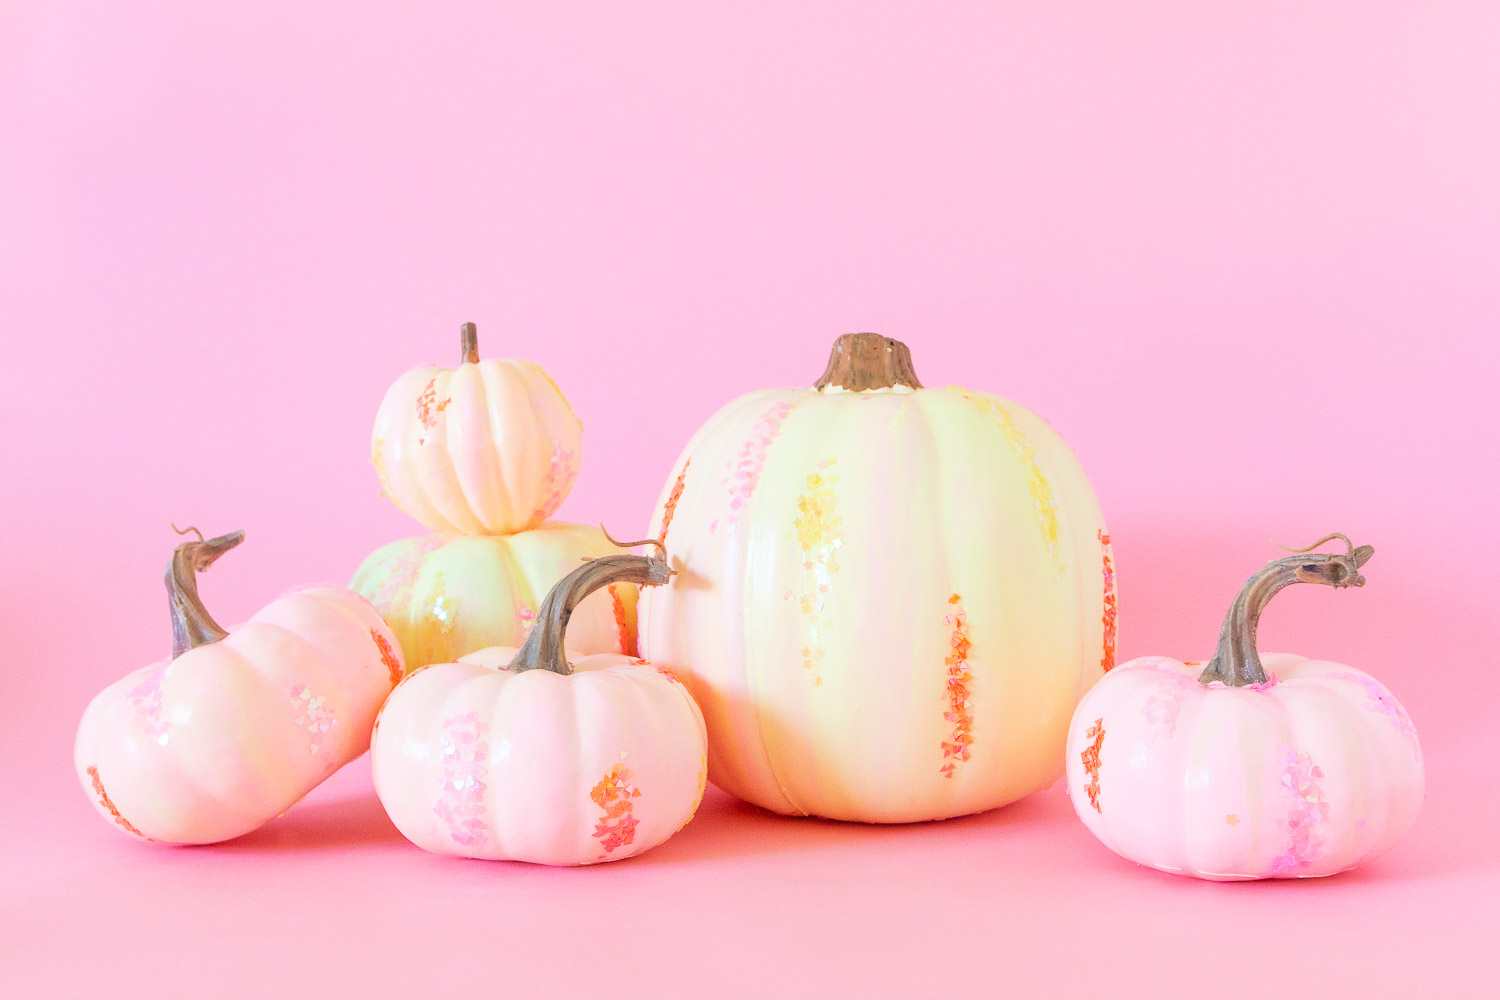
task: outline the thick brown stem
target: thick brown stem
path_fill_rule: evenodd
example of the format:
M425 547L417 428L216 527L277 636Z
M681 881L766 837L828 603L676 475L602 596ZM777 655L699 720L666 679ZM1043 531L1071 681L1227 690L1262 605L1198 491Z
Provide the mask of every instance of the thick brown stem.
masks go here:
M572 612L581 601L593 592L615 582L631 582L643 586L662 585L670 580L671 572L666 559L631 555L610 555L591 560L567 575L553 587L542 601L531 633L507 669L517 672L541 668L565 675L573 673L565 652L566 627Z
M903 386L913 389L923 388L913 368L908 346L901 342L871 332L840 335L833 346L825 373L813 386L820 391L833 387L855 392Z
M479 359L477 343L477 326L473 323L464 323L461 327L461 363L477 363Z
M1346 542L1348 552L1335 554L1323 553L1300 554L1272 561L1246 581L1225 617L1216 654L1199 676L1200 683L1220 682L1233 687L1264 684L1269 682L1255 646L1258 622L1262 612L1273 596L1285 587L1299 583L1310 583L1342 588L1364 586L1365 579L1358 570L1374 554L1371 546L1354 547L1344 535L1335 535Z
M194 647L223 640L229 633L216 623L201 602L197 591L196 574L205 570L223 554L241 543L246 535L242 530L214 538L185 543L176 547L165 573L173 631L173 660Z

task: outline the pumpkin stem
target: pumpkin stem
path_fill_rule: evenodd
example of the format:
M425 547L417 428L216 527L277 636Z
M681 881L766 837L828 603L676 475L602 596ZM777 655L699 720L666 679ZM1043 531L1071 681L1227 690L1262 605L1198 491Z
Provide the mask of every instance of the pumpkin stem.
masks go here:
M565 654L565 633L570 616L579 603L590 594L612 583L624 581L644 586L655 586L668 582L671 572L665 557L649 557L634 555L610 555L593 559L568 574L551 589L541 602L531 634L506 669L517 672L543 667L566 676L573 672Z
M913 368L909 348L900 341L872 333L857 333L840 335L833 346L826 370L813 387L822 392L830 386L853 392L891 388L898 385L913 389L923 388Z
M1285 587L1299 583L1319 584L1340 589L1363 586L1366 580L1359 571L1373 554L1373 546L1356 546L1344 535L1335 532L1305 548L1289 550L1299 554L1272 561L1248 579L1235 599L1225 618L1216 654L1199 676L1200 683L1206 684L1217 681L1233 687L1267 684L1268 680L1256 649L1256 634L1260 615L1273 596ZM1347 551L1343 553L1315 553L1310 550L1335 538L1345 541Z
M461 363L477 363L479 359L477 343L477 327L473 322L462 324L460 331L461 337Z
M174 528L181 535L194 531L199 540L183 543L175 548L165 573L173 631L173 660L193 648L222 640L229 634L213 620L199 598L196 582L196 573L204 571L223 554L241 543L246 535L242 530L206 540L196 528L178 529Z

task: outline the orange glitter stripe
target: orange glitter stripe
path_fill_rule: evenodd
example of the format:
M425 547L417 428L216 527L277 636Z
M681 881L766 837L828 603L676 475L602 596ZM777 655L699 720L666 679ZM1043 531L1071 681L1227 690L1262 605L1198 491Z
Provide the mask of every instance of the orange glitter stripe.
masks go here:
M1117 608L1115 577L1112 562L1112 551L1111 536L1099 528L1097 534L1102 550L1104 589L1102 622L1104 627L1103 636L1103 651L1101 666L1106 673L1116 666Z
M633 774L624 764L615 764L591 791L590 798L604 811L597 824L593 836L600 840L604 854L599 855L602 861L610 852L633 843L635 830L639 822L633 815L633 798L639 797L641 791L628 785Z
M372 628L370 634L380 653L382 662L388 671L393 689L402 679L403 673L402 667L395 655L392 646L377 630Z
M1084 749L1081 754L1081 760L1091 780L1085 787L1091 804L1096 811L1102 813L1099 803L1100 788L1099 775L1101 763L1100 754L1105 733L1100 717L1086 733L1086 737L1093 740L1092 744Z
M96 766L91 765L85 770L91 779L94 792L99 796L100 802L113 819L115 823L128 832L143 839L150 840L145 835L125 818L114 804L105 790Z
M614 616L617 627L620 647L622 654L633 657L638 655L635 642L631 637L625 605L616 584L609 584L608 589L612 601Z
M684 489L686 476L691 463L690 457L685 463L676 480L673 488L664 506L662 523L658 537L658 542L664 545L673 516Z
M945 616L945 621L951 628L950 652L945 661L947 668L946 686L949 708L943 718L954 725L951 739L943 741L942 748L945 762L940 770L944 777L950 778L954 776L957 764L969 760L971 755L973 716L970 706L971 692L969 683L974 679L966 664L971 645L968 635L966 617L959 594L955 593L950 596L948 603L953 606L953 612Z

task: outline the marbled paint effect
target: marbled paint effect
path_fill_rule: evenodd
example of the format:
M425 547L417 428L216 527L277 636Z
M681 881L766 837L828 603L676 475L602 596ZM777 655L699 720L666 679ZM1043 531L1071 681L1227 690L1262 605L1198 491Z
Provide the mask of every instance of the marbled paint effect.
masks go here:
M1085 787L1091 805L1097 812L1103 813L1098 800L1101 792L1099 776L1101 767L1100 755L1105 734L1102 717L1086 732L1085 737L1094 741L1081 752L1081 760L1090 780Z
M1045 545L1054 562L1059 578L1065 570L1059 547L1059 524L1056 499L1052 488L1041 468L1033 445L1017 426L1007 410L990 397L972 394L957 387L952 387L965 399L994 418L1008 444L1021 460L1033 504L1035 516Z
M973 716L971 709L971 690L969 685L974 679L967 662L971 644L968 634L966 615L962 607L960 594L954 593L948 599L953 611L945 616L945 622L950 628L950 650L946 660L946 693L947 709L943 718L953 726L951 737L942 742L943 763L939 771L945 778L952 778L959 763L969 760L971 755Z
M628 784L634 775L624 764L615 764L593 788L590 793L591 800L603 810L593 834L600 842L603 853L598 856L601 860L616 849L633 844L635 830L639 822L633 815L633 799L640 796L640 791Z
M824 639L833 622L823 616L833 576L838 570L837 553L844 543L841 519L836 511L839 502L834 490L839 478L830 469L836 465L836 458L828 458L818 464L819 471L807 475L805 492L797 499L798 515L794 522L796 537L803 554L801 587L798 593L787 592L786 599L797 601L802 615L807 619L808 641L801 651L803 667L812 673L814 686L822 686L823 680L818 669L826 653Z
M1281 749L1281 783L1289 803L1287 818L1288 845L1271 864L1272 875L1287 875L1309 866L1320 857L1323 841L1319 833L1319 824L1328 816L1328 807L1318 782L1324 774L1306 752L1300 752L1284 745Z
M488 726L479 720L476 712L471 711L445 720L440 738L443 778L434 812L447 825L451 839L460 845L477 849L487 842L483 797L486 787L482 780L488 773L486 765L489 755Z
M759 419L752 429L751 435L742 447L736 462L726 475L722 483L727 488L729 499L729 509L722 521L717 518L708 526L711 535L721 524L729 529L736 524L742 511L748 504L762 474L769 447L780 433L782 424L792 408L790 403L783 401L772 405Z
M86 772L90 778L94 792L99 797L100 803L112 818L114 822L127 832L145 840L150 840L145 835L125 818L114 804L105 790L96 766L87 767Z
M663 518L657 541L664 546L672 519L685 487L685 479L691 464L691 457L684 464L676 479L673 487L663 508Z
M1112 558L1112 544L1110 535L1099 529L1097 535L1102 551L1103 591L1103 650L1101 665L1104 672L1109 672L1116 664L1117 614L1116 586Z

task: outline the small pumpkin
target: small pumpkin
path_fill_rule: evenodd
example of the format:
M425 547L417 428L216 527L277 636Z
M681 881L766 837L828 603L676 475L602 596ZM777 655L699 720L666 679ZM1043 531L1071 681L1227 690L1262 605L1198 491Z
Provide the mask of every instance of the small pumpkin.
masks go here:
M1067 725L1079 697L1114 662L1115 585L1109 540L1093 490L1069 448L1044 420L1013 402L957 387L923 389L905 344L873 334L839 337L824 375L813 387L755 391L723 407L687 444L663 490L651 531L671 548L680 571L670 584L642 596L642 655L682 676L704 711L710 738L710 780L731 793L775 812L877 822L907 822L976 813L1014 800L1060 777Z
M1248 580L1227 613L1215 657L1204 667L1154 655L1131 660L1102 679L1082 700L1072 721L1067 750L1068 790L1077 815L1106 846L1132 861L1168 872L1213 880L1315 877L1341 872L1392 847L1413 825L1424 793L1424 767L1417 733L1405 709L1384 686L1368 674L1342 664L1285 654L1260 654L1256 647L1257 621L1270 599L1285 587L1301 583L1346 588L1365 584L1360 570L1374 552L1336 533L1291 557L1274 560ZM1345 541L1345 553L1315 553L1310 549L1334 539Z
M425 850L462 857L517 860L553 865L582 865L631 857L666 840L692 817L702 797L706 775L706 737L701 713L684 686L671 675L637 658L612 653L568 658L564 653L570 614L588 593L620 581L659 586L671 572L663 559L614 554L596 559L571 572L545 597L536 626L522 649L494 648L414 671L401 682L382 709L372 744L372 768L377 794L400 833Z
M371 456L385 495L432 531L503 535L541 525L563 502L576 480L581 452L581 425L563 394L541 366L527 360L479 359L476 326L469 322L461 327L461 363L455 370L424 364L404 373L388 390L377 414L372 435Z
M538 528L506 536L437 534L394 541L371 554L355 573L350 586L374 604L400 641L408 670L431 663L450 662L474 650L496 645L521 646L533 626L540 602L550 588L583 560L617 551L599 527L552 521ZM575 609L569 632L572 648L583 653L617 652L635 656L637 587L627 581L617 581L586 599Z
M246 834L285 811L333 772L368 749L372 726L380 705L403 673L401 655L393 634L369 603L348 589L326 585L297 588L278 597L242 625L226 631L215 622L198 597L195 577L243 540L243 531L177 545L166 574L174 634L172 657L124 676L93 699L82 717L75 745L76 772L97 812L122 832L142 839L179 844L209 844Z

